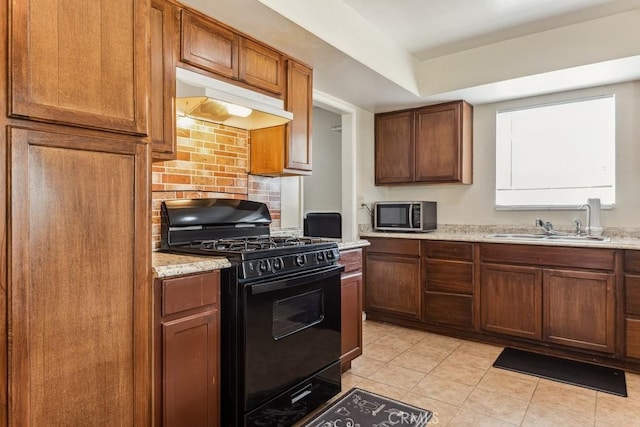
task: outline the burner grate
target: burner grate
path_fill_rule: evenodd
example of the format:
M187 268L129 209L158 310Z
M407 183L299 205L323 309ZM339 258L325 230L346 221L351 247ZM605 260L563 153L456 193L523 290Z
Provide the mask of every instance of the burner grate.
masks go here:
M260 236L255 237L248 237L207 240L201 241L195 241L191 242L190 247L200 249L206 251L219 251L248 252L265 250L284 247L301 246L319 243L322 243L322 239L316 238L286 236L282 237Z

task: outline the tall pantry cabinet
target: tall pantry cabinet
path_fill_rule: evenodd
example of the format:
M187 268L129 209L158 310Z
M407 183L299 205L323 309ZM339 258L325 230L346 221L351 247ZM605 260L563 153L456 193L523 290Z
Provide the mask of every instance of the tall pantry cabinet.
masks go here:
M3 312L0 328L0 425L151 425L150 319L149 148L147 144L149 1L128 0L101 2L80 0L7 0L0 3L1 28L0 68L8 73L0 81L0 122L0 174L4 178L0 198L0 209L7 214L0 216L0 308Z

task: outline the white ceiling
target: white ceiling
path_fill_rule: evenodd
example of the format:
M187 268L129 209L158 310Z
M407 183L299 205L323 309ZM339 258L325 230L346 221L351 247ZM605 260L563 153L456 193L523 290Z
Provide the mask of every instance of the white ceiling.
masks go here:
M599 56L585 51L600 40L590 29L611 28L595 24L599 18L614 16L620 22L628 22L618 17L629 11L640 11L640 0L304 0L182 0L185 4L308 63L314 68L314 88L370 111L377 112L426 104L449 99L465 98L474 103L490 102L509 98L630 80L640 79L640 41L620 43L614 34L601 34L607 46L599 46ZM543 53L528 52L530 42L546 32L547 40L557 36L562 49L554 53L554 45L535 47ZM467 75L448 73L445 64L463 61ZM488 69L495 62L496 79L480 77L480 68ZM550 63L546 68L538 65L545 49L549 49ZM563 28L582 24L579 31L586 32L584 39ZM515 49L519 58L501 58L501 50ZM530 70L516 70L519 63L528 62ZM476 81L468 75L475 68L479 71ZM567 60L567 53L577 52L575 61ZM493 62L480 65L478 59ZM606 53L610 45L611 61ZM464 58L476 58L471 63Z

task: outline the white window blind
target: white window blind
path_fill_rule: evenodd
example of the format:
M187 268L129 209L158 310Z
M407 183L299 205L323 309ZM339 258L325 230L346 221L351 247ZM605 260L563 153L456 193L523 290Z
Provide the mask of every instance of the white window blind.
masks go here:
M572 207L586 203L588 198L600 198L603 205L613 205L615 201L615 99L613 95L598 98L498 112L496 118L496 207L537 208Z

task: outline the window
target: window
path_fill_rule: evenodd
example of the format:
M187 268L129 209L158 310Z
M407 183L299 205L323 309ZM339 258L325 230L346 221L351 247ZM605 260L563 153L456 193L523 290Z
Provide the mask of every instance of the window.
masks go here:
M609 96L507 111L497 111L496 120L496 208L574 208L586 203L588 198L600 198L602 205L613 205L615 201L615 97Z

